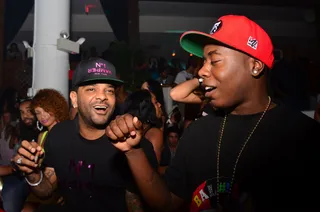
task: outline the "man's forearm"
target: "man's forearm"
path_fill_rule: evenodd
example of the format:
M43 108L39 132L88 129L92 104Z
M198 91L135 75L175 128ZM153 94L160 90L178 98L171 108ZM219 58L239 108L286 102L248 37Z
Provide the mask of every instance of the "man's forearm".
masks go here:
M156 170L151 167L142 149L134 149L127 152L126 155L131 170L141 193L148 204L155 209L162 211L169 211L173 208L172 202L172 198L170 193L162 179L159 175Z
M3 176L9 175L13 173L13 171L12 167L8 165L9 166L0 166L0 177Z
M47 198L51 196L53 192L54 189L52 184L50 182L45 174L43 174L43 178L39 185L32 187L31 188L32 191L37 197L42 198ZM28 174L27 178L30 183L35 183L39 182L40 178L40 173L33 173L29 175Z
M199 85L198 79L195 78L195 79L188 80L180 84L175 87L170 91L170 95L173 100L180 102L184 102L189 99L191 99L190 95L193 96L192 93Z

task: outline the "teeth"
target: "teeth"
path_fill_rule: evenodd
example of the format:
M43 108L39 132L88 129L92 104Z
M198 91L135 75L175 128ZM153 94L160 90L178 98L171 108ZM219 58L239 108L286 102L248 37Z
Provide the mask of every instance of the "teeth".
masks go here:
M106 106L96 106L93 108L98 109L106 109Z
M206 91L211 90L213 90L215 88L213 87L206 86L205 89Z

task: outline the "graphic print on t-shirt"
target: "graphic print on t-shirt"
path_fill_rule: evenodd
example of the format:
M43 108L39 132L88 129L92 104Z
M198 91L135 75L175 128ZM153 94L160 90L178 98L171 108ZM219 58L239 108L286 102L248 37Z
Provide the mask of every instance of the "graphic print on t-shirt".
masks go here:
M66 181L68 187L79 189L89 189L92 185L93 178L95 170L95 164L91 164L86 162L87 161L80 161L70 160L69 163L69 172L68 176L69 178L67 182Z
M197 187L192 196L190 207L190 212L210 212L223 211L223 208L227 206L230 209L229 207L235 208L239 211L245 210L248 206L249 200L250 200L249 196L245 193L240 194L238 184L234 182L231 189L231 178L221 177L220 176L219 185L217 185L217 180L214 178L204 181L201 185ZM217 193L219 193L219 208L218 210L217 203Z

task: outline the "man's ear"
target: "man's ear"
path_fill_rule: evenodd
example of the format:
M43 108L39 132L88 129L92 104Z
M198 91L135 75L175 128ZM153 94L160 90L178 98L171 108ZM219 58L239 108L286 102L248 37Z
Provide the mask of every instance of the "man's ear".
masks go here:
M72 105L73 108L77 108L78 107L77 102L78 102L77 99L77 93L75 91L71 91L70 93L70 97Z
M252 68L251 73L253 77L257 77L260 76L264 69L264 65L265 66L261 61L255 59L254 62L254 64Z

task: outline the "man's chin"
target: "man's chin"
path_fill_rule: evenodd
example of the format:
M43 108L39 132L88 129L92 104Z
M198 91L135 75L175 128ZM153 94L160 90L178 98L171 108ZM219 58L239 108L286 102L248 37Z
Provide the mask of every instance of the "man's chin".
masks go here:
M105 129L108 124L108 121L103 121L105 122L93 122L93 126L97 129Z
M109 122L109 118L106 118L102 119L96 119L92 120L93 125L98 129L104 129Z
M31 123L24 123L25 126L29 128L35 126Z

